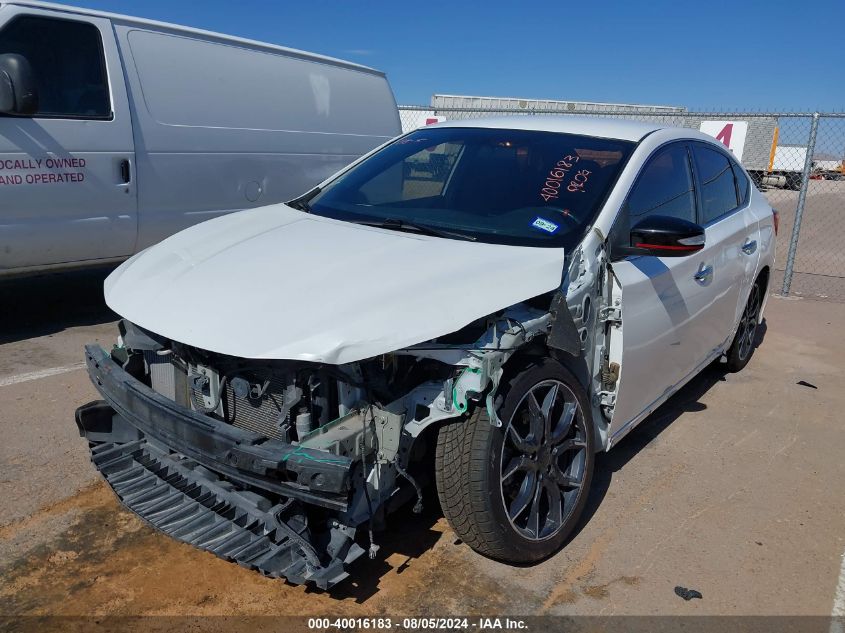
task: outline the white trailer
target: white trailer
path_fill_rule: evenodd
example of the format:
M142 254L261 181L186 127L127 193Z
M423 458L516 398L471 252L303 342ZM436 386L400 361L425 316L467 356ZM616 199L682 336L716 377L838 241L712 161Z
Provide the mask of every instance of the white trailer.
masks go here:
M606 103L596 102L523 98L433 94L430 104L436 115L438 109L457 109L475 111L481 113L504 110L508 112L530 114L534 111L553 112L586 111L598 113L607 112L618 113L631 112L641 113L645 112L661 115L683 114L688 110L684 107L672 106Z
M762 181L764 185L775 186L795 190L800 189L808 148L804 146L792 145L777 145L774 152L769 170L763 177Z

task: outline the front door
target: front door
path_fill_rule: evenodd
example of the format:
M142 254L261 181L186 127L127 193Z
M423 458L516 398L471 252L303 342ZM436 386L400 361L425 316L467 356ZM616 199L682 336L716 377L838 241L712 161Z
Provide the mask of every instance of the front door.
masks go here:
M620 368L610 430L612 443L617 441L656 406L663 397L690 374L707 356L707 350L718 345L712 335L710 321L720 302L716 287L722 271L716 269L722 245L707 238L703 249L688 255L675 257L633 256L612 263L612 269L620 290L621 327L611 332L611 339L617 336L617 343L611 345L611 361L619 362ZM686 142L676 142L658 149L649 160L632 188L612 232L611 239L627 241L631 227L650 215L673 216L697 223L697 200L689 148Z
M132 128L123 74L110 20L73 15L64 12L6 5L0 9L0 54L12 53L24 56L32 68L38 92L39 110L32 116L0 115L0 271L88 260L115 258L130 255L135 248L137 217Z

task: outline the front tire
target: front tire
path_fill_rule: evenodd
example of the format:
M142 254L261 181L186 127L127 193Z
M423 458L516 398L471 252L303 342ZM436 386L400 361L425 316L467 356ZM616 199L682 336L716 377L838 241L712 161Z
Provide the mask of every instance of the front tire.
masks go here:
M577 524L586 503L594 466L594 436L586 392L573 375L561 364L551 359L543 359L530 364L501 385L497 397L502 399L497 414L503 425L497 428L491 424L485 406L478 406L470 419L447 424L439 430L435 461L437 490L443 512L458 537L479 553L494 559L512 563L530 563L546 558L561 547Z

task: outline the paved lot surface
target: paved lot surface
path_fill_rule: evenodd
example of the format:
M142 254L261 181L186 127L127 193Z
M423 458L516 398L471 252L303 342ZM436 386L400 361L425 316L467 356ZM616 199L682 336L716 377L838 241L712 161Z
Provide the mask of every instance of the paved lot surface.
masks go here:
M585 522L565 549L539 566L515 568L485 560L457 541L431 498L421 519L404 510L391 521L378 559L357 565L354 580L327 594L270 580L155 533L120 507L89 464L85 443L77 436L72 417L74 408L96 396L83 369L78 368L82 343L95 340L108 347L114 338L113 317L100 301L101 273L88 273L0 285L0 499L0 614L189 614L444 615L460 613L550 614L831 614L845 545L845 426L843 422L845 363L845 304L771 298L762 343L745 372L726 376L717 369L708 369L608 454L602 455ZM676 584L699 590L704 599L685 602L673 593Z
M790 293L799 296L845 301L845 253L841 246L845 236L845 181L809 180L794 269L794 274ZM763 192L771 205L781 213L780 230L777 242L778 271L774 278L774 287L780 290L795 216L799 192L773 188Z

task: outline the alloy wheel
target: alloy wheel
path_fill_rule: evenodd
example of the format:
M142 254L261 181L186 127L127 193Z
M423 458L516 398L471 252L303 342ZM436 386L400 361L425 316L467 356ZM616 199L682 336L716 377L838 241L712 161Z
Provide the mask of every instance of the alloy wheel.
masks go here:
M758 285L756 283L752 288L738 328L739 346L738 352L740 360L745 360L753 349L759 317L760 303L760 293Z
M562 381L546 380L535 385L524 395L507 424L500 462L500 488L505 510L512 526L525 538L532 541L542 541L553 537L561 530L576 504L583 487L587 454L586 425L575 394Z

